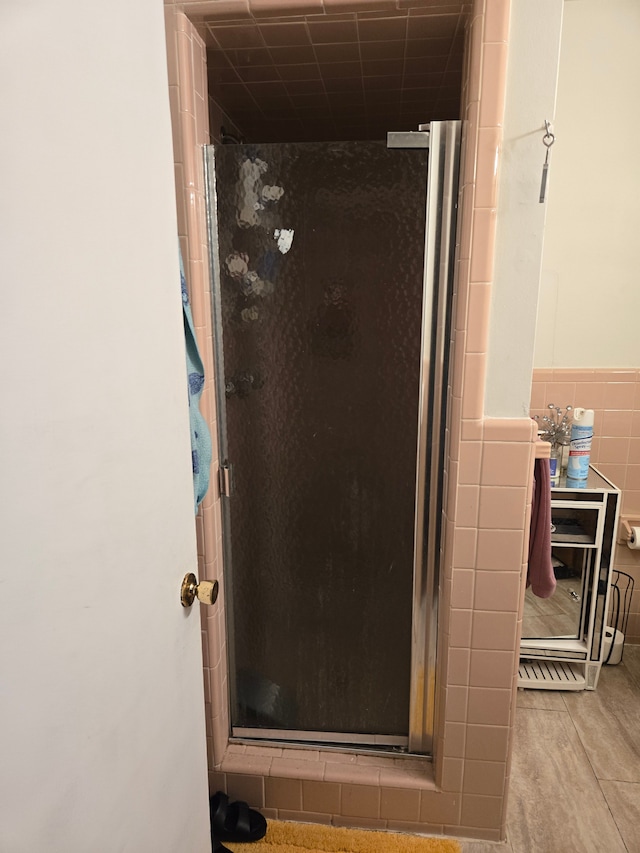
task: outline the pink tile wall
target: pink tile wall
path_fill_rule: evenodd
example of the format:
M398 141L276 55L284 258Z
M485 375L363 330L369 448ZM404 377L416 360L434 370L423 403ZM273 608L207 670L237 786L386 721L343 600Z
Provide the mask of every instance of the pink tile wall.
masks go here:
M436 753L436 778L443 788L462 792L458 833L497 839L504 837L506 805L521 623L521 604L526 565L534 429L529 419L493 420L484 417L484 388L489 335L489 309L493 276L498 173L504 109L509 9L509 3L476 3L469 34L470 54L463 92L465 119L457 269L457 298L454 336L449 435L448 492L439 648L440 692L438 704L439 744Z
M216 411L214 377L214 357L211 312L211 291L208 270L208 243L206 227L202 146L209 142L209 119L206 77L206 49L204 43L187 17L170 4L165 9L170 101L172 119L179 237L184 263L198 345L205 365L206 379L201 401L201 409L211 428L213 443L210 487L195 519L198 545L199 578L219 579L222 589L215 608L201 606L208 755L211 768L224 753L228 740L228 704L226 698L226 662L220 507L217 479Z
M640 523L640 369L535 369L533 377L531 404L531 414L545 415L547 405L551 403L564 409L568 405L592 408L595 412L594 435L590 461L623 492L622 514ZM636 585L626 639L629 643L640 643L640 552L631 551L620 543L617 549L615 565L634 577Z
M533 444L532 422L528 419L494 420L484 418L483 404L496 213L497 167L502 127L510 0L476 0L469 30L463 101L466 105L456 286L457 290L446 480L448 488L439 628L439 651L435 762L302 750L283 750L228 744L228 728L223 609L203 613L211 789L224 788L274 817L453 834L490 839L504 838L504 817L509 770L527 535ZM170 78L176 138L177 179L182 241L188 263L194 313L207 365L214 363L209 318L210 294L204 258L205 237L199 145L208 137L197 90L204 73L203 41L181 11L203 10L202 3L167 3ZM198 520L200 550L206 576L221 575L219 501L213 489ZM264 0L264 6L282 15L308 12L306 1ZM230 13L248 6L244 0L215 0L218 9L225 5ZM207 409L215 428L214 400L210 395Z

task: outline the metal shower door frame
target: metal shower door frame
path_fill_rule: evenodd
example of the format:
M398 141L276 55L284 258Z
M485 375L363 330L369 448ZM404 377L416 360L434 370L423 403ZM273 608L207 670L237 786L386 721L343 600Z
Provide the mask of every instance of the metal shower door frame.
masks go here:
M443 500L443 481L449 359L461 121L438 121L430 123L429 162L427 180L420 379L414 540L410 707L407 738L388 737L374 738L377 748L399 749L403 743L410 753L428 755L432 754L435 712L435 688L438 594ZM214 146L204 146L205 185L207 200L207 221L210 244L209 260L211 277L214 344L216 367L215 383L218 415L217 421L221 482L232 480L225 469L228 455L222 328L222 315L218 291L220 272L217 239L217 196ZM372 748L372 737L365 744L359 736L276 730L233 730L232 736L243 739L277 740L279 744L324 741L354 749ZM232 585L229 569L232 561L231 537L223 534L223 555L226 585ZM229 530L230 515L229 500L222 499L223 532ZM233 633L233 608L226 608L227 634ZM230 669L234 666L232 644L227 643Z
M417 754L432 754L435 718L438 599L442 542L442 520L444 505L444 466L447 452L446 429L448 406L449 362L452 318L461 128L461 121L434 121L430 123L429 158L426 207L420 390L416 482L414 551L414 592L412 626L411 683L409 732L409 752Z

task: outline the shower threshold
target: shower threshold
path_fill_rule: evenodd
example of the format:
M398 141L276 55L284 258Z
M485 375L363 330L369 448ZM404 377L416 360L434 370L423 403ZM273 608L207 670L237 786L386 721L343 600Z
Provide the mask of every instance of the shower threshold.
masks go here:
M406 751L408 747L408 736L379 735L278 729L233 727L231 735L232 740L243 742L250 741L254 744L263 744L267 741L278 746L290 745L294 746L299 745L310 746L315 744L324 748L334 747L342 750L350 746L359 749Z

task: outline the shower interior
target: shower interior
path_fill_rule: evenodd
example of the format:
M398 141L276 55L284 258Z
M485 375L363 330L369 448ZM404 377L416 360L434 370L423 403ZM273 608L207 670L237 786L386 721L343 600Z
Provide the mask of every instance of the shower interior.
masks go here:
M252 144L274 156L279 143L283 162L316 148L316 172L324 157L317 143L341 141L347 158L361 159L363 151L352 148L359 141L373 154L372 169L376 170L375 158L387 156L384 141L389 130L415 130L419 124L439 119L459 119L466 4L440 6L390 12L367 11L318 16L274 18L237 22L202 21L200 29L208 46L209 97L212 138L226 142ZM411 736L409 721L410 680L411 634L411 576L393 578L393 590L379 586L371 591L370 637L348 637L348 613L343 616L337 639L346 657L361 656L363 672L376 672L375 661L367 660L375 651L376 627L388 614L400 639L399 649L379 668L387 683L386 704L390 694L402 695L394 714L379 719L376 731L368 731L361 718L332 725L322 714L291 715L288 710L296 705L274 679L235 664L242 655L233 639L235 621L233 596L237 594L236 609L243 598L233 580L234 548L228 528L231 520L230 502L225 502L225 573L227 580L232 735L240 738L300 742L316 742L430 753L430 709L424 709L419 728L428 730L425 737ZM349 318L334 307L328 335L318 341L319 357L334 366L350 356L340 333L349 327ZM225 365L223 377L218 377L219 401L227 411L245 398L263 393L238 371L231 375ZM333 688L344 693L349 682L349 667L335 667ZM359 699L365 717L375 700L375 685L366 686ZM419 391L417 359L412 366L416 429ZM331 689L331 666L322 673L323 691ZM325 483L317 500L331 500L331 486ZM415 449L412 469L401 474L401 479L412 477L415 494ZM273 611L287 605L276 597L266 606ZM393 447L380 469L394 467ZM385 449L374 443L372 453L379 463ZM269 643L256 627L256 648ZM337 592L343 605L349 601L348 588ZM318 595L322 596L322 572L315 579ZM398 600L395 613L386 609L395 596ZM312 626L313 606L303 618ZM339 281L328 286L339 297ZM221 435L221 445L228 444L229 435ZM422 668L421 680L433 676ZM273 716L260 710L276 708ZM221 313L215 320L220 332ZM384 477L377 486L385 491ZM318 471L329 468L323 460ZM242 476L238 469L230 481ZM219 151L218 162L228 155ZM406 547L407 529L401 535ZM392 549L387 564L393 565ZM228 429L223 417L222 433ZM406 717L405 727L397 721Z
M207 68L212 141L220 141L223 126L228 137L251 142L305 142L385 139L388 130L416 130L420 122L461 119L460 110L467 25L471 14L471 4L455 0L434 4L428 0L399 1L400 9L367 9L366 2L356 4L345 2L344 12L339 3L333 4L336 14L316 14L232 20L204 19L197 24L207 46Z

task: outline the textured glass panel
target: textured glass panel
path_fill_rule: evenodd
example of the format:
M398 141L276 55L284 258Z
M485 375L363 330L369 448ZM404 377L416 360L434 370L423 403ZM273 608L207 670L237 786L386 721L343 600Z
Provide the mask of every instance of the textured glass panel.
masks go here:
M413 535L427 150L388 150L383 142L218 146L215 153L228 451L235 487L229 505L230 564L229 592L233 726L406 736L408 724L412 594Z

